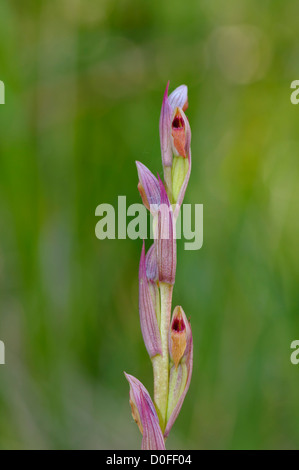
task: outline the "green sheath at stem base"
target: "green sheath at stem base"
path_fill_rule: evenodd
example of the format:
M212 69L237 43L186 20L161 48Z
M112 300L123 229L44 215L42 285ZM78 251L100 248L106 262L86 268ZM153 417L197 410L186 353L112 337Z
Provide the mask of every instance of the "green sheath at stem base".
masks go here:
M171 205L173 203L172 186L172 167L164 167L164 179L166 187L167 194L169 199Z
M168 398L169 376L168 338L170 322L173 286L165 283L160 283L161 313L161 317L160 330L162 346L162 356L158 355L153 358L152 359L154 378L154 400L161 426L162 432L164 432L166 425L166 421Z

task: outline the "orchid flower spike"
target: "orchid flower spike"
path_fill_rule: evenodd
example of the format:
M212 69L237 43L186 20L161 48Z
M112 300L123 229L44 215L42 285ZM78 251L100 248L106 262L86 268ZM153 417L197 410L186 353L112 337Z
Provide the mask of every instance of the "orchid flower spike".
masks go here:
M164 93L159 125L162 160L164 175L164 183L140 162L136 162L139 182L138 187L144 206L148 209L153 217L154 242L146 253L144 241L142 248L139 267L139 306L140 324L145 345L152 362L154 378L154 400L152 401L148 392L141 382L129 374L125 374L130 386L130 402L133 416L142 434L142 449L155 450L165 450L165 441L180 411L190 384L193 364L193 344L191 327L181 306L176 307L171 318L173 286L175 282L177 260L176 249L176 222L184 197L191 171L191 132L189 122L185 114L188 104L188 91L185 85L178 86L168 97L169 82Z

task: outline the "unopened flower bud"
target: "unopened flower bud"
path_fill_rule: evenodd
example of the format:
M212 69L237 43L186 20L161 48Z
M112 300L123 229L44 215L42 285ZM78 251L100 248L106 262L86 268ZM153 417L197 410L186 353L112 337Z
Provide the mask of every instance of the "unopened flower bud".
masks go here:
M143 436L141 449L145 450L165 450L165 444L156 410L149 394L147 390L140 381L131 375L124 373L130 385L130 402L133 418L136 422Z
M176 89L168 96L168 92L169 82L168 82L164 95L162 104L159 127L162 158L163 167L167 167L172 166L172 154L179 155L186 157L188 150L188 146L190 143L189 135L190 127L187 119L184 113L188 106L188 91L186 86L182 85Z
M165 185L170 202L176 204L174 212L174 218L177 219L180 208L182 204L189 179L191 170L191 132L188 120L184 112L188 106L188 90L186 86L182 85L177 88L168 96L168 91L169 83L168 83L164 94L160 118L160 136Z
M171 358L173 359L176 369L177 369L179 363L184 353L186 348L187 334L186 326L184 318L183 311L180 307L176 307L173 313L170 330L170 342L169 346Z
M177 107L174 112L172 119L171 127L172 143L173 153L177 156L181 156L186 158L188 149L185 145L188 143L187 130L187 119L182 109Z
M193 364L193 344L191 327L182 308L177 305L173 313L169 335L169 353L173 363L170 370L167 416L166 420L167 422L164 434L165 439L167 437L179 413L190 384Z

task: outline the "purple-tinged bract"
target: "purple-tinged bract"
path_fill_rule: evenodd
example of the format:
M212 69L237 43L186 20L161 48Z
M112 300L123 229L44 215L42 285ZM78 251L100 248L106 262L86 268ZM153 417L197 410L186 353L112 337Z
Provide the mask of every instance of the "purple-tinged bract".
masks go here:
M141 450L165 450L165 444L162 432L159 424L159 420L153 403L148 392L141 382L131 375L124 373L130 385L130 402L132 410L132 414L135 421L136 421L143 436Z
M143 337L146 348L151 358L158 354L162 354L161 338L154 306L148 283L149 282L146 273L145 248L143 241L143 244L140 261L139 272L139 305L140 323Z

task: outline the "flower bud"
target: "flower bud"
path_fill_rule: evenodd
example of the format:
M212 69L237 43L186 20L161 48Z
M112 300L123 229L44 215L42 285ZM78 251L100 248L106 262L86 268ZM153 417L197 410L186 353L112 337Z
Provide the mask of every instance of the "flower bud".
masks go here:
M184 112L188 106L188 90L186 86L182 85L177 88L168 96L168 91L169 83L168 83L164 94L160 118L160 135L162 160L166 190L171 203L175 203L174 218L176 220L183 201L190 175L191 169L191 132L188 120Z
M186 347L186 343L187 335L186 326L183 314L181 307L176 307L173 313L173 315L170 330L170 341L169 348L171 357L174 362L176 369L177 369L179 363L185 351Z
M186 117L182 109L177 107L174 111L172 118L171 128L172 144L173 153L177 156L181 156L186 158L188 150L188 145L190 142L189 135L186 133L189 132L190 127L188 126L188 122Z
M178 154L173 151L172 139L175 139L175 143L179 141L179 122L179 115L176 120L172 113L177 109L186 110L188 106L188 90L186 85L182 85L177 88L168 96L169 81L165 91L162 104L159 126L162 161L163 167L172 167L173 153ZM174 132L175 137L171 136L172 132L172 128L176 129Z
M165 450L165 444L161 429L159 424L159 420L154 405L148 392L141 382L131 375L124 373L130 385L130 402L133 418L137 424L143 436L142 443L142 450Z
M190 384L193 364L193 344L191 327L182 308L178 306L174 309L169 334L169 353L173 364L170 369L168 402L166 422L167 422L164 434L165 439L167 437L179 413Z

